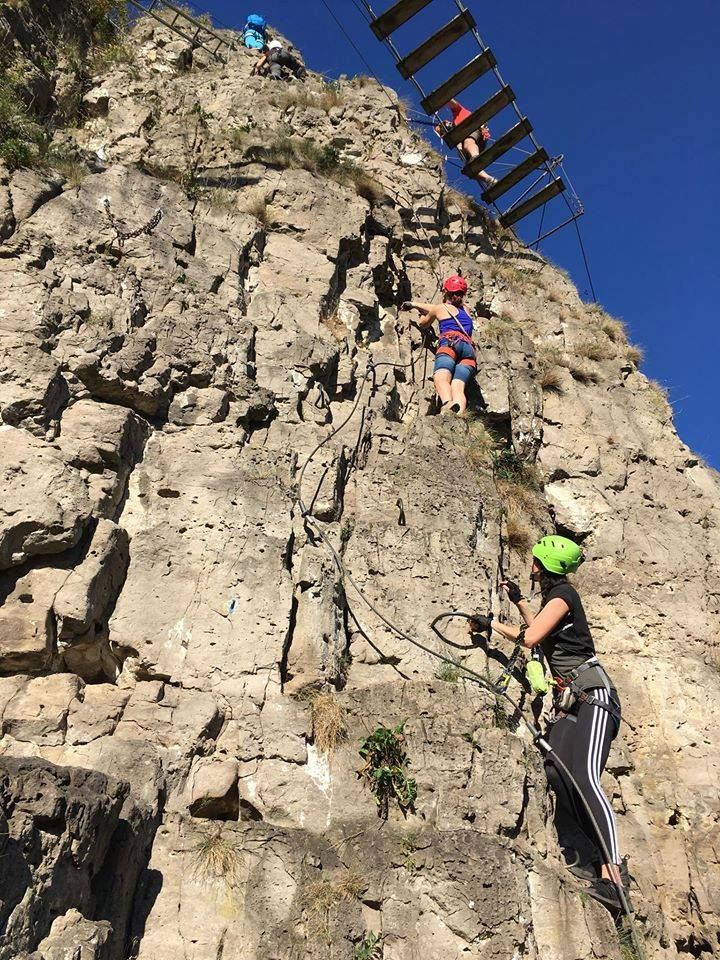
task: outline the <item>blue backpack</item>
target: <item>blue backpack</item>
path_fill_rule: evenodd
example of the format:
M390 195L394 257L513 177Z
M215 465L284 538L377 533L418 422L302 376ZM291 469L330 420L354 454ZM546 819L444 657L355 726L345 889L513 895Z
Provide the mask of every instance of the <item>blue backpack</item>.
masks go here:
M243 32L243 41L246 47L256 49L263 49L266 41L265 33L266 27L266 20L262 15L252 14L248 16L245 28Z

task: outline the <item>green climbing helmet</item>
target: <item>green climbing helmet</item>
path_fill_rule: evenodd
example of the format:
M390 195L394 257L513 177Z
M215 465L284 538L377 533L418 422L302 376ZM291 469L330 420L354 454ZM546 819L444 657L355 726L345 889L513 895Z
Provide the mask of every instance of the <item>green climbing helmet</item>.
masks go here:
M542 538L532 549L532 554L548 572L562 575L568 573L575 572L585 559L581 548L574 542L567 538L555 535L550 535Z

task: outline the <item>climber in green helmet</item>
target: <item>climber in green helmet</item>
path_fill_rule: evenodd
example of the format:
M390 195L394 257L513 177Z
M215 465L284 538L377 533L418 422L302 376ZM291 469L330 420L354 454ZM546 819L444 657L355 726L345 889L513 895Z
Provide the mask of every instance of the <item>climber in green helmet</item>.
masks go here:
M617 886L620 881L620 860L614 812L600 785L600 779L620 723L620 705L614 684L598 660L583 606L577 590L568 582L567 575L575 572L584 560L582 549L569 538L552 535L542 538L532 549L531 581L540 587L541 609L535 614L516 583L506 580L501 585L525 622L520 628L491 619L489 624L472 621L471 628L489 625L502 636L520 642L535 655L541 650L554 678L553 709L547 741L569 769L590 808L610 857L609 861L601 854L596 831L581 800L548 755L545 765L547 777L556 798L555 825L568 867L577 876L590 882L589 895L613 910L621 909Z

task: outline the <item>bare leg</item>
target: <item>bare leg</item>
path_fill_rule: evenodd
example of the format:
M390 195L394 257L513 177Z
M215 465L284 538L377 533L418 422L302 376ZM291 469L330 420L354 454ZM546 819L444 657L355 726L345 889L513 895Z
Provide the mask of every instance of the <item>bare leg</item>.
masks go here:
M448 370L440 370L435 373L433 378L437 394L443 404L451 402L453 398L451 388L451 372Z
M613 863L611 864L603 864L601 868L601 874L604 879L611 880L617 884L621 882L619 866Z
M465 390L465 385L463 381L457 378L452 380L451 385L452 402L459 405L459 414L465 411L467 407L467 400Z
M463 141L462 148L469 160L472 160L480 155L480 150L478 145L474 138L468 138ZM495 182L495 178L483 170L476 175L476 180L490 185Z

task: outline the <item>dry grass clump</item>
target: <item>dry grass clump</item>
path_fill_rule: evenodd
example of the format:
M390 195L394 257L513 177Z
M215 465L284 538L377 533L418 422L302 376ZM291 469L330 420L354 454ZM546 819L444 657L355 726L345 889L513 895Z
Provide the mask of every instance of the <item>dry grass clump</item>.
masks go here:
M310 85L284 85L279 89L274 89L270 97L270 104L283 111L293 107L300 110L311 108L319 109L327 113L345 103L345 97L338 82L330 82L322 91L314 90Z
M647 393L651 410L661 421L666 422L670 420L672 416L672 406L670 401L668 389L658 381L650 379L648 383Z
M600 382L600 376L597 370L587 362L577 361L572 358L568 358L566 364L567 368L574 379L579 382L585 384L594 384Z
M600 329L614 344L625 344L627 341L627 335L624 323L620 320L605 314L600 321Z
M321 325L327 328L335 340L340 343L344 342L347 337L349 332L348 328L341 318L337 308L333 309L327 308L321 311L319 321Z
M354 187L356 193L373 205L379 203L385 195L384 189L356 164L347 161L342 158L338 149L331 144L320 145L306 138L290 137L281 134L263 144L253 144L245 150L245 155L248 160L255 161L281 169L303 169L311 173L323 176L341 185Z
M471 468L478 472L486 472L493 462L493 453L497 445L495 440L483 423L478 417L468 414L465 420L467 432L463 447L465 457Z
M60 174L67 186L74 187L79 187L90 173L89 169L83 161L73 157L51 151L48 156L47 161L49 168Z
M540 370L538 381L542 390L547 393L558 395L563 394L563 378L560 366L555 366Z
M505 539L508 547L522 554L527 554L535 541L535 539L532 529L522 516L514 507L508 510L505 523Z
M502 260L494 262L491 266L489 272L492 279L499 279L515 285L524 285L527 280L527 274L511 264Z
M563 383L562 368L566 366L566 361L561 351L558 347L550 345L540 346L537 356L537 364L539 373L538 380L541 387L545 392L559 394L563 393Z
M262 226L267 227L268 223L268 202L264 192L251 192L246 198L242 197L241 211L249 214L259 221Z
M325 753L332 753L336 748L347 736L347 728L344 711L337 699L332 693L316 693L311 699L311 706L313 739L317 748Z
M644 358L644 353L641 347L637 345L628 344L624 354L626 359L637 367L639 367Z
M479 331L484 337L496 343L500 343L509 337L520 328L520 321L517 313L514 308L509 306L504 308L501 316L493 317L488 320L484 321Z
M231 836L223 836L222 826L205 834L191 850L192 865L191 869L194 876L202 881L222 880L230 887L236 886L239 880L240 856L240 848L237 840Z
M581 342L574 347L575 356L595 362L599 362L611 359L616 356L616 351L610 343L599 338L595 337L594 338Z
M359 898L365 888L365 884L359 874L353 871L349 871L340 877L336 878L324 876L319 880L309 884L306 889L309 917L309 931L311 936L327 938L329 931L329 920L330 910L338 903L351 901Z
M136 60L136 48L129 43L125 37L114 42L94 48L88 60L88 72L93 76L103 73L115 65L122 64L133 64Z

